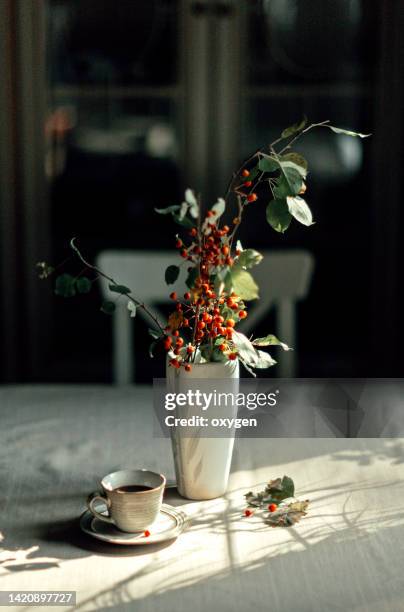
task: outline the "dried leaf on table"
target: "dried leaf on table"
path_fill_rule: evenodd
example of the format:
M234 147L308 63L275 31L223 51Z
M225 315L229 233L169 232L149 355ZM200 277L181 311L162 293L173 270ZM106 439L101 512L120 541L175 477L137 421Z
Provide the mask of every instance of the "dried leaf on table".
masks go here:
M259 507L272 503L277 503L277 504L283 500L294 496L295 487L292 479L286 475L282 478L279 478L269 481L264 490L257 493L250 491L245 496L247 502L250 506Z
M267 523L274 527L278 526L285 527L292 526L298 522L307 514L306 510L309 503L309 499L304 501L298 501L279 507L275 512L269 513L265 519Z

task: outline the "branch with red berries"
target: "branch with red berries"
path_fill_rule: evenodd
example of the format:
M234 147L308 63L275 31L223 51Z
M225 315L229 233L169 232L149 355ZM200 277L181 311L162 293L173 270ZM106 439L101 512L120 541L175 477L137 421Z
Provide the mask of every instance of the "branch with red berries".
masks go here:
M72 239L71 248L85 268L75 276L66 273L56 277L55 294L65 297L72 297L78 293L88 293L98 278L105 278L112 294L118 295L117 300L124 298L131 316L135 316L137 308L141 308L155 325L149 331L153 339L149 352L151 356L159 345L167 352L170 366L190 372L194 363L234 361L238 359L253 376L254 370L273 366L277 362L261 347L278 346L290 351L288 346L272 335L252 340L236 330L237 324L248 316L247 302L259 298L258 288L249 270L262 261L262 255L253 249L244 249L239 241L234 244L236 234L247 208L253 206L258 214L260 201L270 199L266 206L266 218L272 229L284 233L293 219L308 227L313 223L310 208L301 196L306 192L307 162L301 154L291 150L293 143L313 128L325 127L339 134L363 137L367 135L335 128L328 121L307 125L306 119L283 131L281 135L266 148L257 151L245 161L231 179L224 199L220 197L215 204L204 212L201 207L201 198L187 188L182 204L168 206L164 209L156 209L157 213L170 216L181 228L183 235L177 235L175 244L182 262L178 265L170 265L164 273L167 285L175 284L185 265L187 291L180 297L175 290L170 293L170 299L176 304L165 325L161 324L152 311L140 300L133 295L131 289L118 283L86 260ZM228 212L230 195L236 198L237 212L231 222L223 223L223 218ZM46 278L54 272L44 261L38 264L40 278ZM116 302L111 299L103 302L101 310L109 315L115 310ZM92 277L84 276L85 271L91 272Z

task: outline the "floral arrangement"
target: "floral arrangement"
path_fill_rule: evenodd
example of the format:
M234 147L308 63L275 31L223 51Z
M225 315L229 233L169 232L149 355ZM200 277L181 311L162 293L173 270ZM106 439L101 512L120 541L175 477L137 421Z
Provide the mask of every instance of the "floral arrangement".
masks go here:
M154 323L154 329L149 330L153 340L150 349L151 357L157 345L162 345L168 354L170 366L190 372L194 363L229 361L239 359L249 372L274 365L276 361L260 348L277 345L288 351L288 346L272 335L251 340L235 329L237 324L248 316L247 302L259 298L258 288L249 270L260 263L262 255L253 249L243 247L236 238L237 232L248 209L254 208L257 215L261 202L266 202L266 220L275 231L284 233L293 219L306 226L313 225L312 213L303 196L306 191L308 164L305 158L292 148L296 141L313 128L327 128L336 133L363 138L367 135L336 128L327 121L308 125L305 120L284 130L279 137L267 147L260 149L243 162L230 180L225 197L220 199L208 210L203 210L200 196L187 188L184 203L155 210L158 214L169 215L181 227L181 235L176 234L176 245L182 264L170 265L165 272L165 282L172 286L179 277L182 266L186 266L188 291L180 296L174 290L169 295L175 306L166 324L162 324L148 307L134 296L131 289L122 285L85 260L73 239L70 245L84 267L77 276L65 273L56 277L55 294L65 297L72 297L78 293L89 293L96 278L103 277L107 279L110 291L126 299L130 315L135 317L137 308L142 309ZM38 264L40 278L46 278L55 271L43 261ZM226 224L222 220L235 199L237 211ZM100 308L110 315L115 309L116 303L109 299ZM90 272L90 277L83 274Z

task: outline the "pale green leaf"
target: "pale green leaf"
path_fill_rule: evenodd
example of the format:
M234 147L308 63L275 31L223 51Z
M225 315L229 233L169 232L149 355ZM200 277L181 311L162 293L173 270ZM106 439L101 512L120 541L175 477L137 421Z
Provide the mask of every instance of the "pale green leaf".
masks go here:
M353 137L366 138L372 135L370 134L365 134L359 133L352 131L339 128L329 125L324 126L327 127L337 134L342 134Z
M127 309L129 310L131 319L132 318L135 318L137 313L137 309L136 305L133 301L129 300L127 304Z
M259 298L259 292L258 287L250 273L242 268L235 266L231 274L233 290L242 300L250 301Z
M287 351L292 350L288 345L282 342L274 335L271 334L264 337L254 339L252 342L253 345L261 347L266 346L280 346L283 350Z
M237 259L237 265L247 269L259 264L262 261L263 257L260 253L253 249L246 249L241 252Z
M218 198L217 202L212 206L211 210L214 214L214 219L216 220L217 219L224 213L225 209L225 200L222 198Z
M290 152L281 156L281 162L287 162L285 161L291 162L303 169L307 172L308 168L308 163L306 159L301 155L298 153L294 152Z
M243 334L234 330L232 337L232 341L237 350L240 357L248 366L254 367L258 359L257 351L249 339Z
M297 164L293 161L281 161L280 165L282 169L288 168L286 169L291 169L295 171L304 179L307 177L307 171L304 167ZM296 184L299 184L299 181L297 179ZM300 185L301 187L301 182Z
M257 350L257 354L258 354L256 361L253 367L254 367L258 369L265 369L274 366L277 362L267 353L263 351L259 350Z
M174 213L180 209L180 206L178 205L167 206L169 207L162 209L158 209L156 208L154 209L157 213L165 215Z
M298 221L304 225L309 226L313 224L313 220L311 211L304 199L300 197L296 196L297 197L287 197L286 199L288 208L291 215Z
M296 123L289 127L283 130L282 135L281 133L282 138L288 138L295 135L296 134L304 129L307 123L307 119L305 116L301 121Z

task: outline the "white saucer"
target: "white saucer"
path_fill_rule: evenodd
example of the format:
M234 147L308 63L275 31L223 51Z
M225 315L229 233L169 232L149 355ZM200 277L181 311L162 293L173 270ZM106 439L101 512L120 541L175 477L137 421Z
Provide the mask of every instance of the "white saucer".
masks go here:
M80 516L80 528L87 534L95 538L112 544L129 545L139 545L152 544L165 541L176 538L187 526L189 518L184 512L174 507L167 504L163 504L159 515L157 519L148 529L150 536L145 536L143 532L137 533L126 533L121 531L111 524L100 520L94 517L88 509Z

